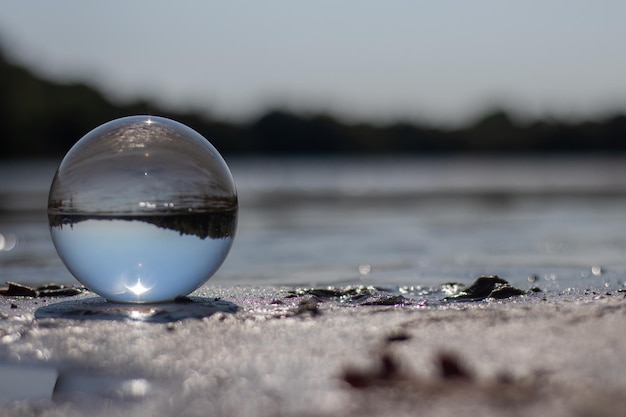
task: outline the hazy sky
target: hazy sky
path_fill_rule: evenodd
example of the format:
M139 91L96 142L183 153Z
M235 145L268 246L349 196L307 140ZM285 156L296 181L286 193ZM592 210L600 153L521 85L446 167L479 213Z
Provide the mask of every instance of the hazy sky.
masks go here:
M263 1L132 1L4 0L0 14L0 39L9 55L54 79L89 81L116 98L148 97L171 106L189 106L223 116L240 119L257 115L269 107L288 106L301 111L329 110L346 118L375 121L402 118L414 118L441 123L457 123L482 113L486 109L504 105L528 115L595 116L609 109L626 110L626 2L562 0L387 1L295 0Z

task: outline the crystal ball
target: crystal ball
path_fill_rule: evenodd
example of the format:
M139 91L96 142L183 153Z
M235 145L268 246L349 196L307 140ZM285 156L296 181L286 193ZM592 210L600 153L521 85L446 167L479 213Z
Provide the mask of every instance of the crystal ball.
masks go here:
M227 164L212 144L197 132L179 122L156 116L130 116L110 121L89 132L72 147L62 161L53 179L48 199L48 217L52 239L60 258L75 278L87 288L110 301L130 303L146 303L167 301L191 293L213 276L225 259L230 249L236 232L238 205L236 188Z

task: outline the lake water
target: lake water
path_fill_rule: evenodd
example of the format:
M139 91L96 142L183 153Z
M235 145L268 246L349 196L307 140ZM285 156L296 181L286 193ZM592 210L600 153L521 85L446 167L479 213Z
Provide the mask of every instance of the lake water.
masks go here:
M525 157L513 158L441 157L435 158L227 158L238 187L240 203L239 228L229 257L208 285L282 285L313 286L371 284L389 286L435 286L452 281L468 283L481 274L498 274L521 288L537 287L557 293L590 289L604 292L623 288L626 276L626 157L552 158ZM31 284L76 282L57 256L50 237L46 217L47 193L58 161L7 161L0 163L0 280Z

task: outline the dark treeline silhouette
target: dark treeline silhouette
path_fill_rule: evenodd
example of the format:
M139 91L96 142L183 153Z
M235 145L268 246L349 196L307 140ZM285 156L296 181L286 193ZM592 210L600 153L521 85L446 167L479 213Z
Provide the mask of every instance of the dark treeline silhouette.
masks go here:
M37 77L27 69L12 63L0 52L0 158L49 156L60 157L87 132L105 122L123 116L148 113L175 119L193 128L209 139L223 154L421 154L474 153L617 152L626 151L626 115L617 115L600 120L580 122L544 121L522 124L515 122L504 112L494 112L465 127L453 130L429 127L408 123L381 125L362 123L344 123L328 115L301 116L285 111L271 111L248 123L231 123L215 120L199 113L167 111L145 101L122 104L113 103L97 90L84 84L62 84Z

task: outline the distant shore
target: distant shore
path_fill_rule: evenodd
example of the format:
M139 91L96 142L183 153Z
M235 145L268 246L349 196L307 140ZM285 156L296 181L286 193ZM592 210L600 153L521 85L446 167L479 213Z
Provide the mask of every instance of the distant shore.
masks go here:
M329 113L304 114L282 109L268 109L255 119L239 123L227 120L218 120L200 112L176 112L144 100L127 103L114 103L95 87L81 83L60 83L41 78L26 68L12 62L0 50L0 88L10 104L0 107L0 136L6 139L0 142L0 158L52 157L60 158L86 133L104 123L119 117L149 113L173 119L187 125L208 139L223 155L401 155L516 154L523 153L546 154L573 153L577 154L626 152L626 116L620 108L591 120L557 120L548 117L522 122L502 109L494 109L462 127L450 128L435 126L415 120L400 120L382 125L369 121L347 122Z

